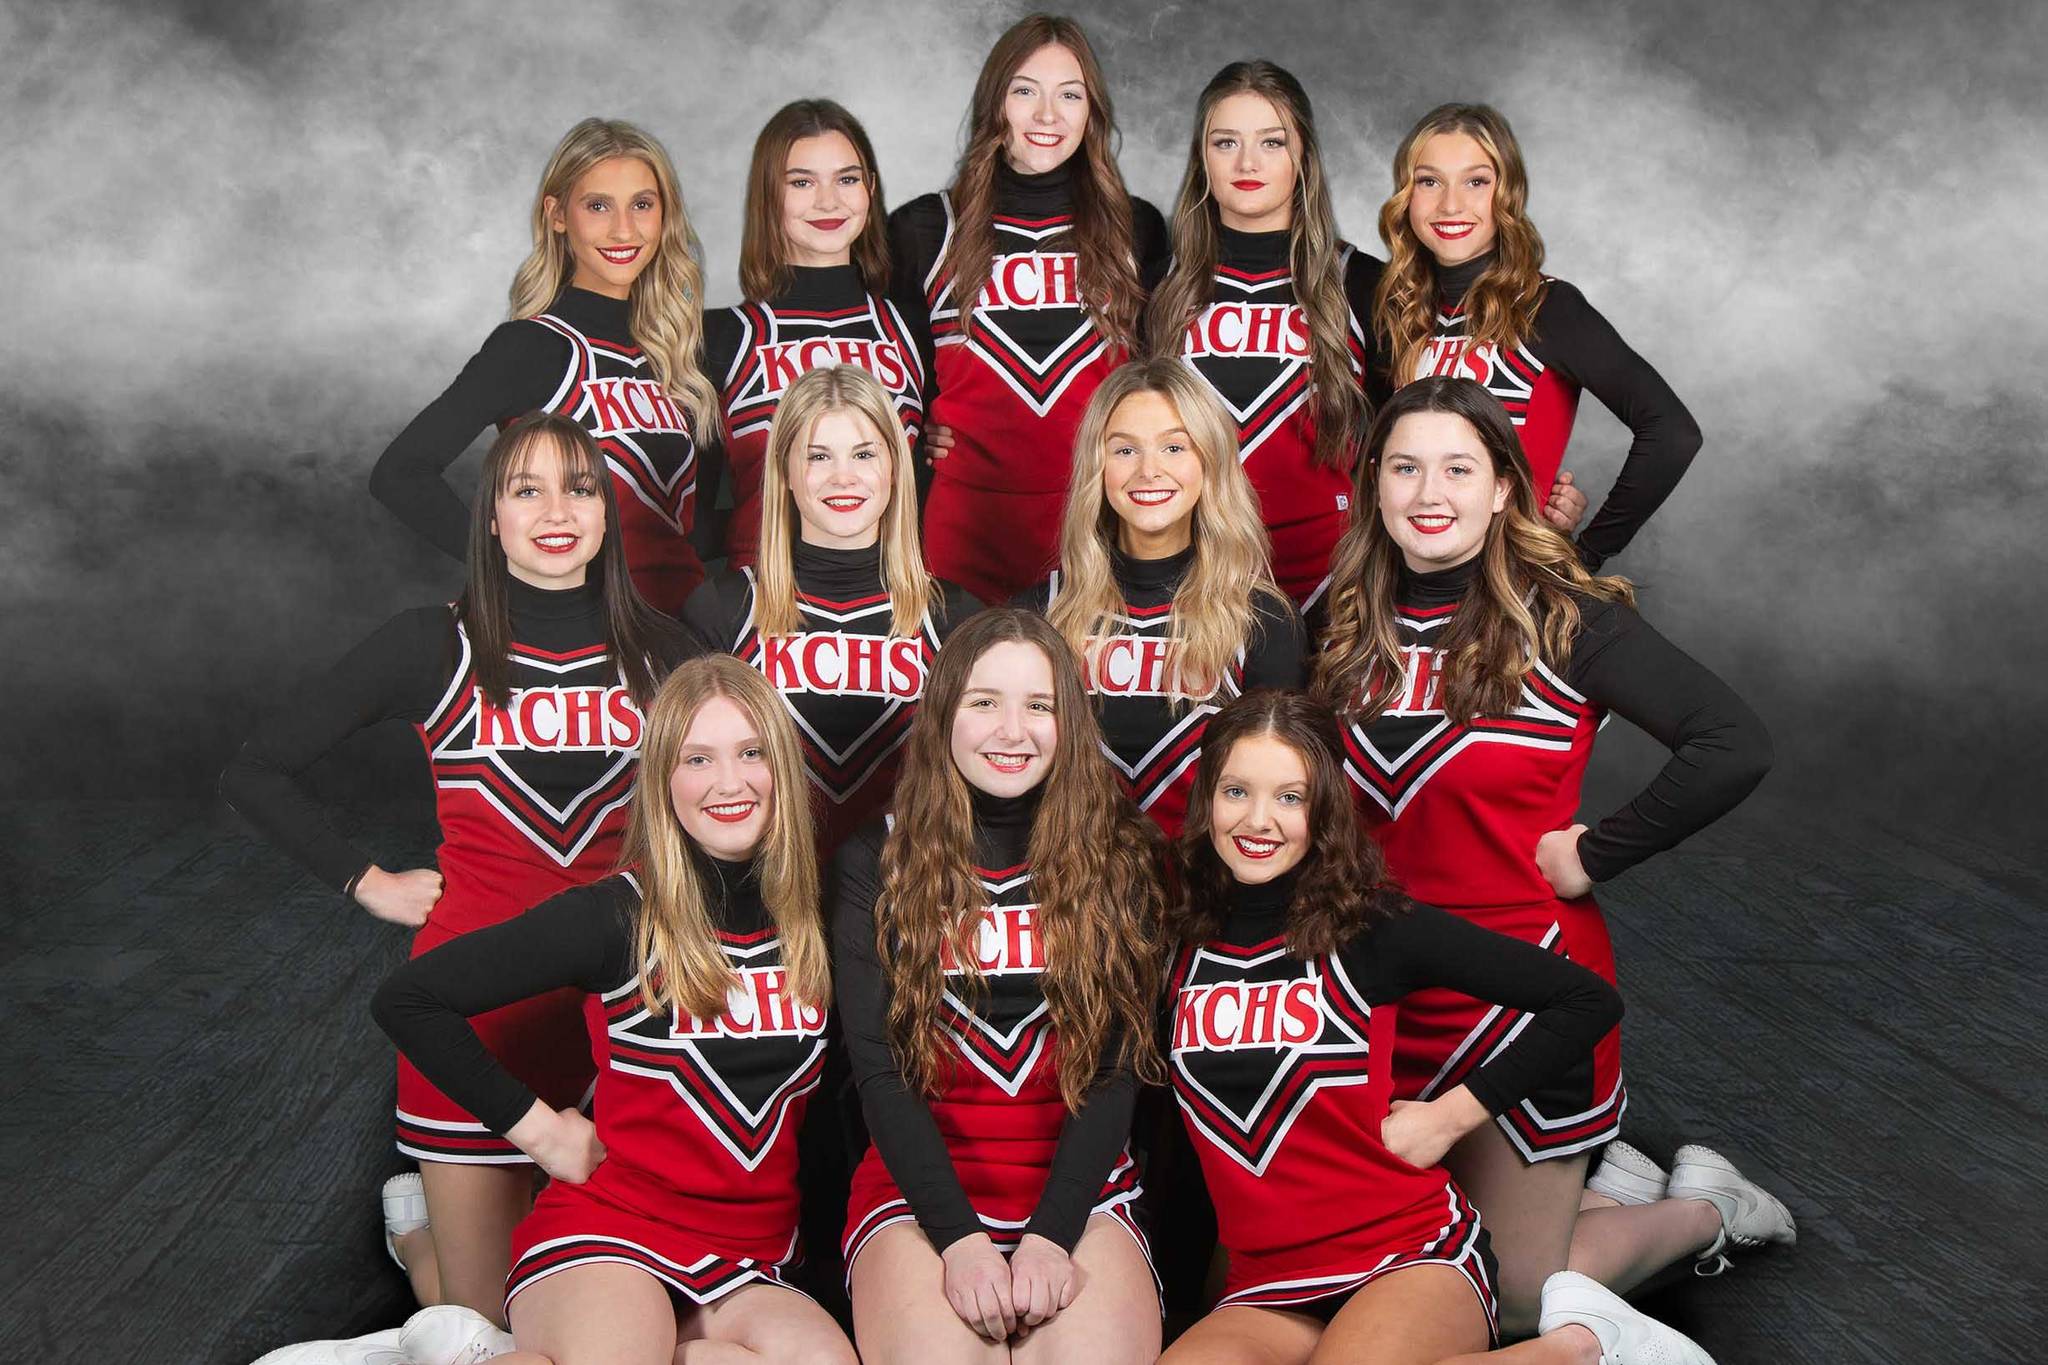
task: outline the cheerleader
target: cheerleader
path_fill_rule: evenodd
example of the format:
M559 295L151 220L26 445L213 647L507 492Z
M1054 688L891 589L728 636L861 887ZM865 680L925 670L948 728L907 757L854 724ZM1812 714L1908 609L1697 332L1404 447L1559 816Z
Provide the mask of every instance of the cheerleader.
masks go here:
M1478 1359L1619 1365L1708 1361L1693 1343L1632 1311L1614 1295L1565 1271L1544 1286L1541 1337L1491 1354L1493 1300L1486 1230L1438 1160L1459 1137L1573 1067L1622 1014L1619 994L1584 966L1400 896L1352 815L1329 710L1303 695L1262 690L1230 704L1212 723L1181 844L1187 891L1169 926L1180 946L1170 982L1170 1081L1209 1185L1229 1266L1221 1302L1164 1357L1172 1363L1363 1361L1392 1365ZM1391 1046L1407 994L1446 985L1525 1012L1529 1025L1455 1088L1425 1103L1392 1101Z
M454 604L399 614L263 724L227 768L221 786L228 803L282 849L377 917L414 930L414 955L501 921L559 892L602 878L615 864L641 745L642 710L666 670L689 651L681 631L638 598L626 569L618 509L602 458L585 429L565 416L532 414L506 430L490 447L469 518L468 585ZM510 1233L532 1201L529 1157L400 1058L397 1103L398 1149L420 1162L420 1175L396 1177L386 1188L387 1246L408 1274L421 1304L463 1304L500 1320ZM411 723L427 750L442 837L434 869L389 870L333 829L298 777L350 736L386 720ZM576 1104L593 1072L572 996L542 993L477 1020L478 1035L497 1062L555 1107Z
M442 475L482 429L534 410L564 414L596 438L613 481L628 565L641 595L658 609L674 614L703 575L691 540L700 459L716 441L718 395L698 367L702 332L702 288L696 241L669 157L659 142L629 123L590 118L575 125L556 148L542 176L532 211L533 248L511 284L511 320L496 328L450 387L411 422L379 459L371 475L371 493L413 530L454 558L466 553L468 512Z
M997 40L980 73L971 102L967 143L950 188L904 204L891 218L895 294L929 360L927 443L936 464L925 508L925 542L932 569L987 601L1007 601L1050 570L1076 427L1095 386L1136 347L1144 292L1165 267L1166 233L1157 209L1127 193L1114 156L1115 122L1099 64L1083 31L1073 20L1037 13L1015 24Z
M718 387L726 434L724 469L733 495L722 541L733 567L754 563L759 535L764 454L776 409L797 376L819 364L857 364L880 379L908 437L915 442L923 419L924 362L901 315L886 296L890 272L886 207L872 146L862 126L846 109L827 99L805 99L786 104L767 122L756 141L748 179L740 270L745 303L706 313L706 373ZM717 501L714 489L706 488L705 507Z
M1127 363L1111 374L1089 403L1076 441L1073 478L1061 529L1061 568L1028 599L1073 646L1096 703L1106 752L1132 798L1171 836L1178 833L1207 718L1232 697L1253 687L1297 687L1305 680L1303 632L1297 614L1272 579L1254 497L1238 459L1235 428L1210 389L1173 359Z
M1160 969L1154 946L1162 902L1159 836L1118 790L1097 752L1099 739L1074 658L1043 618L1013 608L985 612L964 623L940 654L912 734L889 826L873 825L842 846L835 866L834 954L841 1022L873 1143L854 1174L845 1241L857 1342L865 1361L1152 1361L1160 1348L1159 1300L1144 1240L1130 1216L1140 1188L1127 1146L1136 1081L1159 1073L1150 1035Z
M1313 681L1344 717L1347 766L1362 810L1403 889L1479 925L1559 953L1613 981L1613 952L1592 888L1715 821L1753 789L1770 764L1770 741L1759 719L1721 680L1663 639L1636 614L1627 580L1591 577L1564 538L1537 521L1533 480L1507 411L1475 381L1431 376L1401 389L1379 413L1365 448L1356 515L1334 561L1330 630ZM1791 1241L1794 1229L1784 1208L1721 1159L1691 1164L1648 1204L1579 1211L1589 1153L1615 1136L1626 1101L1617 1031L1594 1047L1589 1063L1547 1083L1457 1142L1446 1163L1485 1216L1500 1260L1504 1322L1516 1333L1535 1325L1539 1286L1567 1263L1622 1292L1685 1255L1717 1256L1727 1242ZM1397 1098L1430 1100L1455 1089L1522 1027L1526 1016L1453 991L1425 990L1401 1009L1394 1077ZM1575 822L1582 779L1598 727L1610 711L1636 724L1673 752L1644 793L1591 828Z
M1702 442L1694 419L1665 381L1570 284L1541 273L1545 244L1525 212L1528 186L1519 145L1505 118L1486 105L1445 104L1425 115L1406 136L1394 159L1394 192L1380 210L1380 232L1391 252L1376 293L1372 324L1390 359L1395 385L1428 375L1471 377L1501 401L1510 415L1539 490L1558 480L1582 388L1591 392L1633 432L1629 455L1600 509L1576 540L1581 560L1593 570L1621 550L1678 484Z
M790 383L767 443L759 563L717 575L693 593L684 620L709 647L733 653L765 673L798 727L818 812L821 849L828 854L844 836L882 811L893 789L897 762L933 660L948 630L980 608L966 593L927 574L918 533L914 475L907 437L882 383L865 369L835 365L811 370Z
M513 1267L503 1292L517 1348L504 1362L599 1361L653 1365L702 1358L852 1363L852 1349L827 1312L782 1279L795 1248L799 1196L794 1136L823 1064L830 982L817 867L805 802L785 799L805 786L793 728L759 675L726 657L706 657L678 668L648 711L644 755L657 780L638 788L619 875L561 894L520 916L414 959L379 989L373 1013L414 1064L553 1177L513 1236ZM591 1119L529 1088L494 1058L466 1017L563 990L575 993L599 1070Z

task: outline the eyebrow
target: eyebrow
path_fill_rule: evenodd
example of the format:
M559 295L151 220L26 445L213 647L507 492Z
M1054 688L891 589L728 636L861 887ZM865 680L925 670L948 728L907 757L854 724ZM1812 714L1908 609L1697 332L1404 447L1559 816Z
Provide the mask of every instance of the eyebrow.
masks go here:
M803 174L808 175L817 175L818 172L806 167L790 166L785 169L785 175ZM864 173L865 168L860 163L853 163L839 167L835 173L853 172Z
M1003 694L1001 689L989 687L968 687L963 692L963 699L970 696L983 695L999 697ZM1050 692L1033 692L1026 694L1029 699L1038 700L1055 700L1055 694Z
M1011 83L1028 83L1036 85L1047 84L1044 79L1020 73L1013 76ZM1080 78L1072 78L1056 83L1055 88L1063 88L1067 86L1081 86L1085 91L1086 85L1085 80Z
M1481 171L1492 172L1494 168L1491 163L1476 163L1462 169L1459 173L1468 173ZM1444 173L1443 169L1427 163L1419 163L1416 168L1417 172L1430 171L1440 174Z
M1183 438L1190 439L1187 431L1179 426L1162 431L1158 434L1162 437L1179 436ZM1135 441L1137 437L1131 433L1113 430L1105 434L1105 439L1114 439L1118 438Z
M1258 133L1276 133L1285 134L1286 127L1279 125L1252 130ZM1239 129L1217 126L1209 130L1211 135L1222 133L1242 134Z

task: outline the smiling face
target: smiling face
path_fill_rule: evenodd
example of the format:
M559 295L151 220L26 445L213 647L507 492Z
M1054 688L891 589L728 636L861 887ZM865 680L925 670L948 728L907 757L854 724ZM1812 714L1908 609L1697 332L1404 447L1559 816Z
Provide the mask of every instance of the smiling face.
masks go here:
M1464 562L1479 553L1492 518L1506 507L1512 484L1506 475L1498 475L1477 430L1465 419L1453 413L1411 412L1397 421L1388 436L1376 473L1376 491L1383 523L1412 571L1422 572L1447 568Z
M951 723L950 752L956 766L972 787L1001 798L1019 796L1039 785L1048 774L1058 739L1053 671L1050 661L1037 645L1009 639L990 646L974 662Z
M1222 764L1210 803L1210 833L1212 845L1238 883L1259 884L1271 881L1298 866L1309 847L1310 779L1306 763L1296 749L1271 734L1254 734L1239 738Z
M562 200L549 196L543 205L552 230L565 236L573 266L571 285L617 299L625 299L658 248L663 222L662 200L653 169L639 158L620 156L601 161L582 176Z
M891 450L868 418L856 410L831 409L816 417L808 442L790 450L786 474L799 519L801 540L807 544L840 549L864 549L877 543L881 520L889 505L894 471Z
M1139 391L1123 399L1111 412L1104 435L1103 494L1119 520L1119 547L1137 559L1163 558L1187 548L1192 540L1192 518L1205 486L1202 459L1170 398L1158 392Z
M1408 215L1411 229L1441 265L1448 266L1470 260L1493 248L1497 234L1493 206L1498 170L1480 142L1462 131L1434 134L1422 142L1411 182Z
M843 133L833 130L792 142L785 160L782 201L782 223L788 245L788 265L811 267L849 264L852 245L866 224L871 196L869 177L851 140Z
M1204 166L1223 226L1239 231L1256 232L1284 230L1291 226L1297 173L1292 136L1284 116L1265 96L1241 91L1217 102L1210 111L1204 138Z
M1010 76L1002 106L1005 127L1004 158L1013 170L1029 174L1041 174L1060 167L1079 147L1087 124L1090 102L1082 67L1072 51L1059 44L1049 44L1036 51Z
M774 786L772 767L758 729L743 708L726 696L716 695L706 700L689 723L669 785L672 808L685 833L708 854L729 861L742 861L752 856L766 835L773 812Z
M545 589L565 589L583 586L589 564L602 547L606 518L598 471L571 470L562 450L551 437L537 438L518 468L511 470L495 498L490 529L502 546L510 574L523 583Z

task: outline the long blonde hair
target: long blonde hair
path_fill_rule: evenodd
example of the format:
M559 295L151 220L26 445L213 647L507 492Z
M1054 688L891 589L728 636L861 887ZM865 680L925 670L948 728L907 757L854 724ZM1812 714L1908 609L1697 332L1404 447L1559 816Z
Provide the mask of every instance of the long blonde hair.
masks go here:
M1415 371L1435 331L1439 296L1436 259L1409 224L1409 207L1422 146L1431 136L1463 132L1479 143L1497 174L1491 206L1496 232L1494 259L1465 294L1466 346L1511 350L1528 339L1547 286L1542 272L1545 244L1526 214L1528 183L1520 146L1505 117L1487 104L1447 103L1427 112L1405 137L1393 161L1393 191L1380 210L1379 231L1389 250L1389 262L1376 291L1373 326L1394 366L1394 388L1417 377Z
M830 1000L829 960L805 766L794 729L780 700L760 673L727 654L712 654L684 662L667 678L646 715L637 784L620 866L636 868L644 891L635 929L636 961L644 964L641 993L650 1010L671 1006L703 1020L721 1015L735 979L714 932L700 863L673 807L669 783L691 725L708 700L720 696L737 705L753 724L766 752L774 785L767 831L755 857L763 903L780 936L782 960L792 995L822 1007Z
M1314 459L1322 466L1348 471L1367 424L1367 402L1354 368L1340 244L1309 97L1294 75L1269 61L1232 62L1215 75L1199 97L1188 160L1172 224L1174 247L1172 268L1156 290L1148 315L1151 347L1160 354L1179 354L1183 331L1212 299L1219 251L1220 212L1209 185L1205 152L1211 118L1218 103L1233 95L1247 92L1268 100L1290 132L1288 151L1297 171L1288 249L1294 293L1309 325L1311 384L1315 431Z
M937 588L925 568L919 530L915 474L905 431L887 392L869 371L853 365L826 365L808 370L789 385L780 401L770 429L764 463L760 550L756 571L755 624L763 635L789 635L799 628L793 553L800 536L800 524L788 472L788 460L807 445L817 420L827 412L842 410L853 412L873 427L891 462L889 503L882 513L879 536L882 577L892 602L892 635L906 637L917 635Z
M699 242L690 222L673 165L661 143L631 123L592 117L576 123L557 146L542 174L531 213L533 248L516 273L510 292L512 318L531 318L547 311L573 276L573 262L565 235L552 230L548 206L565 204L578 181L600 162L622 156L645 162L654 176L662 203L662 232L654 255L631 286L629 324L633 339L646 352L658 381L690 414L692 430L700 442L713 438L720 420L716 390L698 366L703 333L703 285Z
M1075 441L1072 477L1061 525L1060 587L1047 618L1082 658L1092 641L1116 633L1126 604L1114 577L1110 549L1117 544L1120 522L1103 489L1107 429L1118 404L1138 393L1157 393L1173 404L1202 464L1204 486L1192 512L1193 563L1174 596L1167 634L1178 646L1172 686L1177 701L1202 701L1216 693L1237 653L1252 636L1255 594L1281 596L1270 569L1270 549L1257 498L1241 466L1235 427L1210 388L1177 358L1159 356L1119 366L1097 389L1084 412Z

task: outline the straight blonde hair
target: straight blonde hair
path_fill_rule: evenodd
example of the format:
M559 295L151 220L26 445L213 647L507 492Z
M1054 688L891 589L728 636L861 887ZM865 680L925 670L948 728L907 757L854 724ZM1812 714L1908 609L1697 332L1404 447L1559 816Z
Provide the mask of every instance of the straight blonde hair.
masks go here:
M925 567L919 530L915 473L906 434L888 393L868 370L852 365L826 365L807 370L787 387L771 424L764 463L760 550L756 571L755 624L764 636L795 634L799 624L793 556L801 528L788 471L789 458L807 447L817 419L831 411L850 411L869 423L890 460L889 499L878 529L883 582L891 598L893 636L916 636L937 590Z
M1192 513L1193 564L1173 600L1167 635L1179 646L1171 693L1176 701L1204 701L1218 691L1234 658L1252 636L1255 594L1281 595L1270 569L1271 550L1256 495L1242 469L1235 427L1212 390L1177 357L1159 356L1122 365L1105 379L1086 407L1075 442L1072 477L1061 526L1061 586L1047 618L1083 659L1092 640L1116 633L1126 604L1114 577L1110 551L1117 544L1120 522L1103 491L1107 432L1117 405L1137 393L1156 393L1172 403L1202 463L1204 485Z
M670 781L692 722L711 699L722 696L740 708L752 722L766 752L774 786L767 831L755 857L764 905L777 930L790 993L822 1008L830 1001L829 961L806 772L796 734L780 700L761 674L730 655L713 654L686 661L663 684L646 716L637 784L620 866L637 868L644 894L635 927L636 961L644 964L640 995L651 1010L672 1007L701 1020L720 1016L737 981L718 943L697 853L672 804Z

